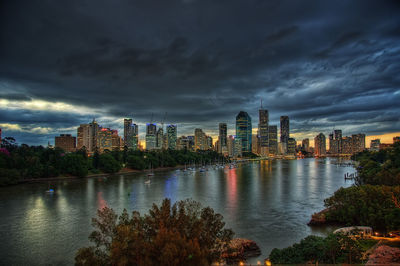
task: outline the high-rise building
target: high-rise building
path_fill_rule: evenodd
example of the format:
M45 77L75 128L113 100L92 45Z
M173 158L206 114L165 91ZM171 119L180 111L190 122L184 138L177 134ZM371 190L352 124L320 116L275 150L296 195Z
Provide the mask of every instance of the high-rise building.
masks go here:
M322 133L321 133L315 137L314 140L314 152L315 156L325 156L326 154L326 138L324 134Z
M219 130L218 143L217 148L218 146L218 152L222 154L226 154L228 152L227 149L227 124L225 123L219 123Z
M229 135L227 139L227 143L228 155L229 157L233 157L234 153L234 136L230 135Z
M234 139L240 139L242 144L242 152L251 152L252 150L252 126L251 117L246 113L248 112L240 111L238 115L236 117L236 138Z
M157 139L156 141L157 129L156 124L150 123L149 122L146 126L146 150L153 150L157 148Z
M163 149L165 145L164 144L164 132L162 127L159 127L156 134L156 149Z
M177 150L191 150L190 144L190 140L189 138L185 136L182 136L177 139Z
M295 155L296 153L296 140L293 138L289 138L288 140L287 149L287 153L291 155Z
M303 139L302 142L302 149L307 152L309 152L309 139L307 138L305 139Z
M242 155L243 148L242 139L235 137L233 143L234 148L233 151L233 157L241 157Z
M206 150L213 150L213 138L210 136L206 136Z
M195 136L187 136L187 137L189 141L189 150L194 151L195 151Z
M277 126L275 125L271 125L268 127L269 135L269 142L268 149L269 154L274 155L276 155L278 151L278 141Z
M375 140L371 140L370 145L370 150L373 151L379 151L379 147L381 143L380 144L380 139L373 139Z
M113 132L111 129L107 128L103 128L98 132L97 141L97 146L99 153L102 153L106 151L112 151L113 145Z
M115 151L123 150L125 143L122 139L118 134L118 130L111 130L112 134L112 150Z
M172 124L167 126L167 135L168 149L175 150L176 150L177 140L177 126Z
M90 154L94 152L97 145L97 137L98 133L101 128L94 119L91 123L87 124L82 124L78 127L77 132L77 149L81 149L84 147L86 150L88 154Z
M132 124L132 119L124 119L124 145L128 147L130 149L137 150L138 148L138 125L133 123Z
M287 146L288 140L290 136L289 129L290 131L289 124L289 117L287 116L281 116L280 119L280 142L285 144L282 146L286 146L286 148L284 151L286 154L287 150Z
M268 130L269 124L269 117L268 110L263 109L261 105L261 109L259 111L259 119L258 130L259 150L259 154L265 156L269 154L268 147L269 149L269 128ZM254 142L253 145L254 147Z
M260 139L258 134L252 134L252 153L256 154L260 154L260 146L259 141Z
M198 128L196 129L195 130L195 134L194 138L195 144L195 151L198 150L206 150L208 149L207 145L207 141L206 134L202 131L203 130Z
M346 155L352 155L353 153L353 141L351 137L343 137L341 141L342 145L341 146L341 154Z
M330 154L337 155L341 153L342 147L342 130L334 130L329 136L329 152Z
M365 150L365 134L360 133L358 134L352 135L352 147L353 153L356 153L361 152Z
M60 134L60 136L56 136L55 139L55 147L63 149L66 152L74 152L76 149L76 137L72 137L71 134Z

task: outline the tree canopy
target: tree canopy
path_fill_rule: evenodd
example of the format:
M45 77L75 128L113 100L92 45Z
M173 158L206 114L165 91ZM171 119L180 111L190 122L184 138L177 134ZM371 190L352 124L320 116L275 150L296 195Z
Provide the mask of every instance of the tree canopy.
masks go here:
M181 201L171 204L170 199L164 199L160 207L154 204L147 214L142 215L135 210L130 216L126 210L119 216L111 209L106 207L98 211L98 217L93 219L92 225L95 229L89 236L90 241L94 243L94 246L80 248L75 258L76 265L202 265L209 264L220 259L223 252L227 247L233 235L233 231L225 228L222 216L209 207L203 208L199 203L192 200Z

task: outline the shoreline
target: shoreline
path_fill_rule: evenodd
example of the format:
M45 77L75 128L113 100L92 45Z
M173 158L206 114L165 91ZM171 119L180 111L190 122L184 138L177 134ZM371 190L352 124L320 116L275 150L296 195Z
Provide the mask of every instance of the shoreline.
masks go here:
M108 176L123 175L135 173L145 173L150 171L148 170L139 170L126 168L122 168L119 172L115 173L106 173L90 174L84 177L72 176L61 176L46 178L37 178L25 179L20 181L16 184L13 185L15 185L31 183L36 183L53 181L68 180L73 180L84 179L100 177ZM154 173L155 172L170 170L180 169L185 166L177 165L179 166L171 167L161 167L153 169Z

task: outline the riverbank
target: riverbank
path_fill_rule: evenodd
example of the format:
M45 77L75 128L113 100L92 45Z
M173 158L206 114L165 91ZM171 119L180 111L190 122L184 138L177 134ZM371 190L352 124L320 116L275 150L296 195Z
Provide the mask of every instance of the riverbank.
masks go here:
M139 170L127 168L122 168L119 172L115 173L106 173L90 174L84 177L70 176L62 176L47 178L36 178L20 180L17 184L33 183L48 182L52 181L69 180L77 179L92 178L110 176L125 175L135 173L145 173L150 171L148 170ZM161 167L153 169L154 172L162 171L173 170L184 168L184 166L180 165L173 167Z

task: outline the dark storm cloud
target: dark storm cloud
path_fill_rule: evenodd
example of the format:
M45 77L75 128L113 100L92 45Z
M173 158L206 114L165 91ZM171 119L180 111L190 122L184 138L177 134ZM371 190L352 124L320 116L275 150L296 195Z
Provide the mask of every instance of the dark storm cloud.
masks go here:
M167 123L178 123L179 133L190 135L195 127L202 127L209 132L215 132L218 122L228 122L232 129L235 116L240 110L249 112L256 128L258 108L262 97L265 107L269 109L272 123L278 123L280 115L290 115L293 132L330 131L333 124L349 129L348 135L359 131L378 133L400 131L399 120L394 114L399 112L400 70L400 33L399 4L395 1L318 1L265 1L261 0L239 1L177 1L104 1L10 1L0 5L0 98L15 102L41 100L91 107L94 112L82 114L24 110L2 110L1 123L29 123L44 127L55 125L61 128L73 127L95 116L103 118L105 124L121 128L116 119L128 116L140 123L149 122L153 112L154 121L159 122L167 111Z

